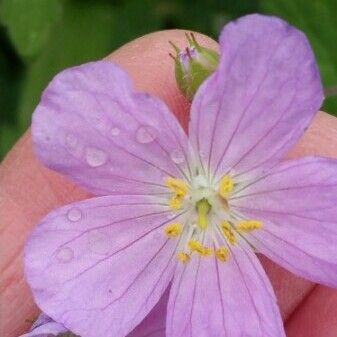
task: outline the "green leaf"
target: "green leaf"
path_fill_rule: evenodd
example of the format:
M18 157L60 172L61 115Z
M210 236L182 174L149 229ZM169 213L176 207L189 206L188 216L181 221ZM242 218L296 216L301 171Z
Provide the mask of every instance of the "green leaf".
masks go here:
M229 0L225 1L221 0L186 0L182 1L178 0L168 2L164 0L165 6L162 3L162 7L166 9L167 16L166 20L169 24L167 28L178 28L194 30L210 36L217 40L220 32L224 25L236 17L247 14L247 12L256 12L258 9L257 0Z
M113 31L114 16L114 12L111 4L102 1L90 2L92 1L70 0L64 3L64 9L62 18L55 27L50 39L44 50L28 70L19 109L19 117L20 129L23 131L29 126L32 112L37 104L41 93L53 76L63 69L75 65L101 58L107 55L111 51L111 47L113 40L113 35L118 33Z
M336 10L336 0L323 0L325 1L315 0L311 1L303 0L289 1L291 0L260 0L260 5L265 13L280 16L306 33L312 45L316 55L320 69L323 81L325 87L337 86L337 55L336 51L337 31L337 22L335 14ZM337 99L332 97L327 99L323 107L324 110L337 116Z
M3 157L19 135L18 129L16 125L17 121L16 115L17 107L17 98L20 92L20 86L22 78L22 66L13 51L9 43L3 30L0 28L0 46L1 44L0 53L0 159Z
M2 123L0 126L0 159L4 157L8 151L18 138L20 134L16 126L11 124L6 123Z
M116 34L113 36L115 48L131 40L146 34L160 29L163 15L161 4L163 2L156 0L129 0L123 2L122 6L116 6L115 11L116 11L115 30Z
M31 57L38 54L47 42L52 29L54 25L60 16L62 7L59 0L3 0L0 5L0 18L3 24L7 27L9 35L17 51L24 57Z

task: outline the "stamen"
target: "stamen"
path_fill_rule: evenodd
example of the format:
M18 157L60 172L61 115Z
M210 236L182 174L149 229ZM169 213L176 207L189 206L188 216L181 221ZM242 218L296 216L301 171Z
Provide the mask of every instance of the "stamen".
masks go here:
M177 210L181 208L182 204L183 198L180 197L176 195L172 197L169 201L169 205L171 209Z
M188 245L191 250L191 251L195 251L201 255L204 256L208 256L212 254L213 252L213 250L211 248L203 246L202 243L196 240L190 240L188 243Z
M172 223L165 228L165 232L167 235L168 236L172 238L179 236L181 234L183 226L179 223Z
M190 257L187 253L183 252L179 252L177 255L178 260L183 263L186 263L190 261Z
M221 226L222 231L225 236L232 245L235 245L237 241L237 239L233 230L229 222L226 221L222 223Z
M230 193L233 190L234 186L234 182L232 178L228 175L224 176L223 176L220 181L219 192L220 196L224 198L227 198Z
M188 242L189 248L193 251L198 251L198 252L203 250L203 246L199 241L195 240L191 240Z
M185 197L188 192L189 188L188 184L184 181L183 180L171 177L168 177L166 180L166 184L176 195L177 196L181 198Z
M202 254L201 255L205 256L209 256L213 254L213 249L209 247L204 247L204 250Z
M245 221L241 221L237 226L237 229L244 232L248 232L254 230L260 229L262 226L262 222L258 220L243 220Z
M196 205L198 214L198 224L201 230L202 229L203 230L207 228L208 224L208 214L211 208L211 206L207 200L208 199L202 198L204 199L199 200Z
M188 192L189 188L188 184L184 181L183 180L171 177L166 178L166 184L175 194L169 201L169 205L171 209L175 209L176 210L181 208L183 201L184 198Z
M221 261L226 262L228 260L229 256L229 251L227 247L223 246L220 247L215 250L215 254L217 258Z

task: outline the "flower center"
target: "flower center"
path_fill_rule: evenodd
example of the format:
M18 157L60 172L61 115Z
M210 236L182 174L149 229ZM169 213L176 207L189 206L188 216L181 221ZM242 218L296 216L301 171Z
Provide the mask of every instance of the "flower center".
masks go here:
M187 263L193 254L198 254L202 256L210 256L214 254L220 261L227 261L230 255L231 246L237 244L242 240L248 241L245 234L251 231L259 229L262 227L261 221L253 219L238 219L231 210L230 205L230 198L237 188L239 184L235 182L233 177L226 175L215 185L210 184L204 176L200 175L196 175L189 184L183 180L173 177L166 178L166 185L169 189L171 193L168 200L168 204L172 210L177 210L184 209L186 216L182 217L180 222L168 224L165 228L166 235L173 239L178 239L177 248L177 257L182 263Z

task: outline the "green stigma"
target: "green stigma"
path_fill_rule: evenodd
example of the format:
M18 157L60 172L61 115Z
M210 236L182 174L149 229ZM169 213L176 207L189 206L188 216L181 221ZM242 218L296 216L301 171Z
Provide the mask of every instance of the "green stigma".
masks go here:
M208 224L208 214L211 208L211 206L208 201L207 199L203 198L196 203L196 206L198 214L198 226L203 230L207 228Z

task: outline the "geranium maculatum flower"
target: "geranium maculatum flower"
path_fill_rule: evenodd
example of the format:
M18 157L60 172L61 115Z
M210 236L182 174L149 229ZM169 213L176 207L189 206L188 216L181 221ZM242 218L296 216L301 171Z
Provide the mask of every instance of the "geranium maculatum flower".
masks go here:
M243 337L280 337L285 335L274 292L255 253L260 252L290 271L310 280L330 286L337 286L337 206L337 160L319 157L284 160L285 156L303 134L321 105L323 97L321 81L313 53L305 35L278 18L250 15L228 24L220 35L220 61L217 70L203 83L194 96L191 109L188 136L162 101L145 93L136 92L127 73L118 66L107 61L94 62L66 70L55 77L44 92L33 117L32 133L37 155L48 167L68 176L98 196L59 208L47 215L31 234L26 247L26 275L38 305L48 315L81 337L122 337L128 335L145 318L171 284L167 308L166 337Z

